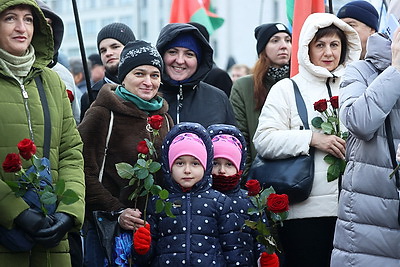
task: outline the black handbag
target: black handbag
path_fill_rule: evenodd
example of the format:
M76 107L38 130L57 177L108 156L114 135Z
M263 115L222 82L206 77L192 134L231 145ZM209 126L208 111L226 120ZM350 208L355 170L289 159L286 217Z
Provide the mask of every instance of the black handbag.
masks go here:
M292 204L306 200L309 196L312 188L314 177L314 148L311 147L309 155L304 155L282 159L268 159L264 158L258 154L251 165L248 176L248 180L253 179L258 180L263 188L273 187L277 194L287 194L289 198L289 202ZM292 79L297 109L304 126L304 129L309 129L306 106L296 83Z

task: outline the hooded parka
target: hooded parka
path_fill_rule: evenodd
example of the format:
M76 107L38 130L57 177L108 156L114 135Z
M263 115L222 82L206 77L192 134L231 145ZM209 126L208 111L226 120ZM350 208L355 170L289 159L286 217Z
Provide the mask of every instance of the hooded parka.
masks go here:
M160 91L169 104L169 112L175 123L183 122L187 121L201 123L205 128L212 124L221 123L235 125L235 119L233 111L227 95L221 90L202 81L207 74L211 70L213 63L213 50L207 41L199 31L193 26L189 24L176 23L172 23L165 26L161 31L156 45L159 52L163 57L169 44L181 33L191 33L200 44L202 51L202 57L197 59L197 70L191 77L186 80L180 82L172 80L166 72L166 66L164 63L164 70L162 76L163 85L160 87Z
M303 125L297 110L292 82L288 79L281 80L272 87L261 113L258 126L253 140L256 150L265 158L276 159L309 154L312 132L323 132L312 126L311 121L314 117L320 116L320 113L314 110L313 103L321 99L329 99L329 88L333 96L338 95L340 80L343 74L346 64L358 59L361 48L357 32L348 25L333 15L324 13L316 13L309 16L302 28L300 35L298 56L299 64L299 73L292 78L297 84L306 105L310 130L301 130ZM309 198L302 202L291 205L288 219L311 218L316 217L337 216L338 184L337 180L327 183L327 171L328 165L323 159L327 153L319 150L315 150L315 169L313 186ZM345 62L331 72L324 68L311 63L309 55L309 45L318 30L333 24L344 32L348 41L348 45Z
M343 179L339 202L338 217L335 231L334 246L331 262L331 267L363 266L380 266L391 267L400 266L400 226L398 221L399 211L399 192L396 188L396 178L389 179L389 175L392 171L393 167L390 156L387 136L385 128L385 118L390 117L395 150L400 140L400 93L399 89L400 79L400 72L392 65L391 41L378 34L374 34L368 38L367 47L367 52L365 60L356 62L348 66L341 86L340 97L340 117L350 133L346 149L346 157L348 161Z
M36 156L43 157L44 131L44 119L42 105L34 77L41 76L50 112L51 124L50 156L51 172L54 183L61 179L65 181L65 189L72 189L78 194L79 200L73 204L67 205L62 203L58 204L56 211L66 213L74 218L74 226L77 231L83 223L84 211L84 195L85 191L83 170L82 142L77 130L64 84L56 73L46 67L50 62L53 56L53 42L52 35L43 15L35 1L31 0L1 0L0 5L0 12L14 5L25 4L31 6L34 16L34 34L31 44L34 48L36 58L27 76L21 82L14 78L0 66L0 105L1 109L0 116L0 159L4 160L8 153L18 153L17 144L24 138L33 139L37 148ZM39 245L35 246L32 251L21 253L13 253L0 245L0 262L2 266L16 266L20 267L37 266L44 266L57 262L57 266L70 266L70 260L68 243L65 239L59 245L48 250ZM29 207L20 197L16 197L4 180L14 180L18 178L12 173L5 173L1 168L0 173L0 225L7 228L14 228L14 219L23 211ZM23 160L23 169L31 165L29 161ZM30 132L29 121L32 125Z
M211 188L213 153L211 140L207 132L200 124L184 122L173 127L164 140L162 150L162 169L164 173L165 187L169 192L169 197L166 201L173 203L171 212L177 217L173 218L166 216L165 212L156 213L155 208L156 197L149 202L148 213L148 222L151 226L152 242L150 251L143 257L139 257L142 262L145 258L151 262L148 266L224 266L242 266L239 262L243 262L242 247L243 243L238 242L238 232L240 228L237 215L232 212L232 202L227 196ZM189 192L183 192L182 188L173 180L169 164L168 154L171 142L181 133L194 133L202 139L207 151L207 165L202 180L195 184Z

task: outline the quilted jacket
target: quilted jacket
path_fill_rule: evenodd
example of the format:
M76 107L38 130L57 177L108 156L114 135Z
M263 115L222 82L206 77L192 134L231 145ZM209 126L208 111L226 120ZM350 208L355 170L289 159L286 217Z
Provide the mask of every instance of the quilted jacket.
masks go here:
M151 251L144 257L150 260L152 266L241 266L239 262L243 261L241 254L242 250L239 242L237 233L241 226L238 221L238 217L231 210L232 202L227 196L211 188L211 176L213 153L211 140L206 131L199 123L182 123L177 125L169 132L164 141L162 149L162 167L165 177L166 188L170 194L167 201L173 203L172 213L177 217L169 217L162 213L155 213L155 198L152 199L148 208L148 222L151 226L152 242ZM179 185L172 180L168 162L168 154L170 142L178 135L184 132L191 132L197 134L203 141L207 150L207 165L203 179L193 186L192 191L184 193Z
M353 63L347 68L340 91L341 119L351 134L347 142L346 152L347 164L343 179L339 202L338 217L335 231L334 244L331 261L331 267L364 266L385 266L389 267L400 266L400 226L398 221L399 211L399 193L396 187L396 178L388 179L393 167L391 162L385 125L385 119L390 116L395 150L400 140L400 92L399 88L400 80L400 72L391 66L391 42L378 34L374 34L368 39L366 60Z

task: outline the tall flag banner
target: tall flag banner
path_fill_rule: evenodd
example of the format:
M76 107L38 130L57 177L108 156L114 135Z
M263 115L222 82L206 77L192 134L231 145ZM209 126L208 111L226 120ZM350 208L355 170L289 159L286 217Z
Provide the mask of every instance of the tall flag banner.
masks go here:
M171 7L170 19L170 23L181 23L196 22L204 25L207 29L210 35L217 29L223 25L224 19L212 12L213 10L211 6L211 0L173 0Z
M303 24L306 19L310 14L315 13L325 13L325 5L324 0L287 0L286 2L287 6L287 10L288 20L293 21L292 26L292 46L291 67L291 71L290 76L292 77L298 73L298 61L297 54L299 46L299 35ZM291 18L290 14L294 14ZM289 10L290 7L293 10Z

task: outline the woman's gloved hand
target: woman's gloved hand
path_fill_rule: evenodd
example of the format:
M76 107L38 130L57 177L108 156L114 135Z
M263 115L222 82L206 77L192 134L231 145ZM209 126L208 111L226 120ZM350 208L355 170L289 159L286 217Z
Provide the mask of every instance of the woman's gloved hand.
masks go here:
M66 233L72 229L73 225L73 219L71 216L64 213L56 213L51 216L53 220L53 224L47 228L43 228L36 232L33 236L34 240L44 246L48 248L54 247L58 245L61 240L66 234Z
M29 235L31 236L35 234L41 229L46 228L50 226L49 220L47 220L43 213L40 212L30 208L25 210L14 220L14 221L16 225Z

